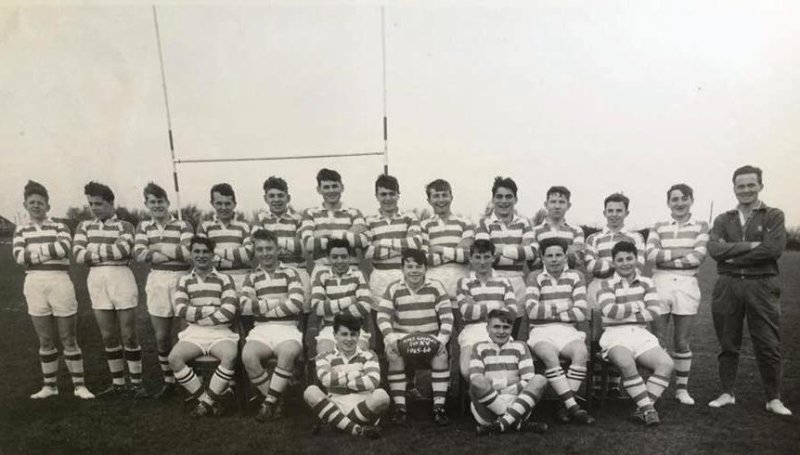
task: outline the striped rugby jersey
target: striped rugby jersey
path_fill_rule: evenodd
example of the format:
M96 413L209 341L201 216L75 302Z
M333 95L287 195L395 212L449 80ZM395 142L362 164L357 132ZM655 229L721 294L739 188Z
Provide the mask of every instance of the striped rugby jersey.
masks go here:
M521 314L514 290L507 278L496 276L493 270L491 275L484 284L472 270L468 276L460 278L457 284L456 297L456 305L461 314L465 324L480 322L485 322L488 314L491 310L505 308L517 315Z
M288 208L286 212L280 215L276 215L268 211L262 211L258 212L256 221L253 224L252 233L259 229L264 229L275 233L278 238L278 245L280 249L279 256L280 261L285 265L300 268L306 268L306 263L303 254L302 244L298 232L301 226L301 215Z
M324 352L318 355L315 362L316 366L316 372L321 384L332 394L347 394L375 390L380 384L380 366L377 355L372 350L363 350L357 347L355 353L349 358L337 350ZM354 387L348 387L347 373L358 372L362 374L350 384Z
M526 309L529 319L537 325L553 322L562 322L573 323L588 320L588 307L586 299L586 288L583 276L579 271L571 269L564 270L557 278L545 269L537 273L531 274L528 278Z
M97 219L83 221L77 226L73 242L73 253L77 263L91 266L114 265L127 265L131 257L134 241L134 228L131 223L119 219L115 215L104 221Z
M230 329L233 321L239 309L235 285L231 277L214 269L204 278L197 274L195 270L179 278L174 300L176 316L183 318L189 323L204 326L211 326Z
M311 304L316 314L320 319L320 330L327 326L332 326L334 316L342 311L360 317L365 321L369 318L372 301L370 289L361 271L356 267L351 267L344 275L338 275L331 270L330 266L321 266L319 270L315 269L315 275L312 287Z
M507 224L498 219L494 213L480 219L475 231L475 240L485 239L491 241L502 254L494 265L495 270L514 271L522 271L526 261L534 260L537 255L533 245L534 239L532 228L527 218L515 214L511 222Z
M149 245L158 245L162 253L166 253L170 260L162 263L152 264L151 270L188 271L190 267L190 242L194 232L188 222L178 220L171 216L169 221L163 226L153 219L140 222L136 230L133 251L135 259L140 262L152 262L153 251L149 250Z
M207 237L215 242L214 254L219 257L219 270L223 271L234 270L251 269L251 261L253 257L253 245L251 235L251 229L248 223L243 221L232 220L226 225L215 216L213 220L201 222L197 230L197 235Z
M494 383L498 382L508 384L516 384L518 394L535 375L533 360L526 344L520 341L511 340L500 346L490 340L477 343L473 346L469 366L469 373L470 379L478 375L483 375Z
M256 323L273 322L285 322L295 326L303 311L304 301L304 290L298 274L294 268L280 264L271 273L259 266L247 275L243 284L240 300L242 314L248 316L253 315Z
M357 234L350 232L351 228L366 230L366 225L364 217L358 209L352 208L342 208L341 203L338 208L330 210L324 207L310 208L305 210L302 215L301 226L299 232L303 242L308 245L309 239L313 239L313 244L311 249L314 259L326 257L327 238L345 238L354 249L365 248L369 243L367 237L363 233ZM355 261L359 260L354 256Z
M26 271L68 271L70 263L69 256L72 242L70 232L66 225L47 218L40 224L31 222L25 225L17 226L14 233L12 247L12 254L17 264L25 266Z
M426 281L420 288L415 291L408 287L404 280L399 280L390 284L381 299L377 309L377 325L385 338L394 333L420 333L435 336L441 342L446 343L449 339L452 332L453 318L450 300L441 283L437 281Z
M540 252L540 255L532 265L533 269L541 270L543 266L541 258L541 250L540 245L543 240L551 238L558 238L566 241L568 246L577 245L582 248L585 244L585 239L583 231L580 227L575 227L567 223L564 219L558 225L552 225L546 218L542 223L532 228L534 237L534 246L536 250ZM573 263L575 259L582 263L582 257L574 258L570 257L570 267L574 267L578 265Z
M469 252L462 246L462 242L471 241L475 234L473 225L464 219L452 214L447 220L442 219L439 215L435 215L420 222L421 236L421 247L428 255L429 267L433 267L448 263L467 263ZM444 248L443 253L429 253L430 246L439 246Z
M649 233L646 248L647 260L655 263L657 270L669 270L674 272L694 276L705 258L709 239L709 227L706 222L690 219L682 224L674 220L656 223ZM682 255L675 250L691 250Z
M651 279L642 276L637 272L630 282L615 273L610 278L602 280L597 299L602 316L603 327L630 324L644 325L658 317L661 304L654 284Z
M586 244L586 261L587 273L591 274L594 278L609 278L614 272L613 260L611 256L611 252L615 244L621 241L633 242L637 249L637 268L640 272L644 270L645 262L645 255L644 257L645 245L642 236L637 232L631 232L624 230L613 232L606 227L603 231L592 234L588 237Z
M364 233L371 244L365 253L365 257L371 259L374 269L383 270L401 270L401 250L409 248L420 249L422 245L422 236L417 216L412 212L398 213L393 216L387 217L380 214L367 217L366 221L368 230Z

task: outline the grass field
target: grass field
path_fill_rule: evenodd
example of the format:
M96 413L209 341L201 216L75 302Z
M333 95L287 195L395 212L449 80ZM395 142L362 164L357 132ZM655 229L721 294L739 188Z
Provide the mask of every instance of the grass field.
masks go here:
M704 300L693 335L694 366L690 389L698 404L693 407L680 406L671 399L672 391L668 390L661 405L662 426L648 430L627 420L632 405L629 401L609 402L594 410L598 423L593 427L562 426L552 421L552 402L546 402L535 411L536 418L552 423L547 435L519 434L477 438L471 417L457 418L449 428L435 428L427 415L427 406L411 409L411 422L406 429L385 428L383 440L371 441L345 437L327 429L316 436L309 431L314 421L301 405L296 392L289 400L290 416L274 423L257 424L251 416L234 416L195 421L186 415L180 398L166 403L152 401L79 401L66 392L71 390L63 363L59 380L63 395L43 402L34 402L27 397L41 386L36 339L22 296L23 271L12 262L9 245L0 245L0 364L4 373L0 378L0 455L22 453L318 453L322 454L385 453L549 453L635 454L644 453L751 453L800 454L800 257L800 253L790 251L782 259L783 296L784 402L797 414L789 419L767 415L763 409L764 399L749 340L745 341L737 385L737 405L714 411L704 405L717 393L716 356L717 344L711 322L709 303L711 288L716 277L713 260L705 263L700 274ZM101 390L110 380L98 331L90 308L85 285L86 269L76 267L72 273L80 304L79 339L86 361L87 384L91 390ZM153 390L160 381L152 334L143 304L139 309L140 334L145 356L145 383ZM137 277L143 286L143 270L136 270Z

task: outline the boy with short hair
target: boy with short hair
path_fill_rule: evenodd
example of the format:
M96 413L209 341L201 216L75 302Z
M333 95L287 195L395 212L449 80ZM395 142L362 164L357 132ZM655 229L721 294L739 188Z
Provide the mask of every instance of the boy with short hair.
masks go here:
M570 225L565 218L566 213L571 207L571 192L565 186L552 186L547 191L544 206L547 212L547 216L542 223L532 228L535 240L534 245L537 251L541 252L540 244L544 239L556 238L564 240L568 246L567 256L569 267L574 269L582 266L585 246L584 234L581 228ZM533 270L541 270L543 266L541 256L533 265Z

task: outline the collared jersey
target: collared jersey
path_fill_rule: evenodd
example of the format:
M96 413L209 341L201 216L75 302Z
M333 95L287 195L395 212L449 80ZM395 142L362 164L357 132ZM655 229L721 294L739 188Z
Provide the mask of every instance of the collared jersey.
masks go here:
M304 298L303 287L298 274L294 268L280 264L270 273L259 266L253 271L248 274L243 283L240 301L243 315L254 316L256 323L273 322L285 322L295 325L303 311Z
M485 322L489 311L496 309L507 309L515 314L519 314L519 306L512 286L506 278L497 276L492 270L492 275L483 283L472 270L469 275L459 279L456 290L456 305L461 314L465 324L480 322Z
M357 347L355 352L350 358L338 350L323 352L316 357L316 372L321 384L332 394L344 394L355 393L373 390L379 386L380 380L380 367L377 355L372 350L363 350ZM347 380L347 375L352 372L357 372L361 374L352 381ZM348 388L348 382L352 387Z
M499 379L508 384L519 382L518 390L522 389L535 375L533 360L526 344L520 341L511 340L500 346L491 341L478 342L473 346L470 360L469 373L470 378L479 375L483 375L494 382Z
M300 214L288 209L282 215L276 215L269 211L262 211L258 212L256 221L253 224L252 233L259 229L264 229L275 233L278 238L278 246L280 247L279 258L283 264L294 267L305 268L306 266L299 234L302 219Z
M214 241L215 245L214 253L220 258L219 269L223 271L250 269L253 256L253 245L251 235L251 228L247 222L235 220L225 223L215 217L214 219L201 222L197 230L197 235L205 236Z
M369 317L372 301L371 292L362 272L357 267L351 267L344 275L338 275L328 266L323 266L319 270L315 269L315 275L312 287L311 304L321 323L320 330L326 326L332 326L334 316L342 311L360 317L364 320Z
M543 240L553 238L557 238L566 241L568 246L576 245L583 246L585 242L584 234L581 228L570 225L564 219L557 225L550 224L546 218L542 223L533 227L534 242L533 244L536 250L542 254L540 245ZM532 265L533 269L541 270L543 266L541 257L537 257L537 260ZM570 268L575 265L570 261ZM572 261L572 254L569 259Z
M417 216L413 212L403 213L398 213L390 217L379 214L367 217L366 222L367 226L366 237L371 244L364 256L370 258L375 269L382 270L392 269L397 270L401 269L401 250L409 248L420 249L422 245L422 237Z
M684 223L673 220L656 223L649 233L646 248L646 255L648 260L653 262L658 270L667 270L684 273L690 275L695 275L707 253L707 245L709 237L709 227L706 222L690 219ZM692 251L682 255L674 254L677 249L687 249Z
M421 247L427 254L431 246L437 246L445 248L442 253L429 253L429 266L433 267L448 263L468 263L468 251L460 247L462 242L471 240L475 234L475 229L473 225L464 219L452 214L446 221L438 215L434 215L420 222L421 236Z
M97 219L82 221L77 227L73 242L73 253L77 262L91 266L108 265L127 265L131 257L134 241L134 228L132 224L126 221L118 219L116 215L104 221Z
M644 269L645 263L645 245L642 236L637 232L631 232L623 230L614 232L606 227L603 231L592 234L588 237L586 244L586 263L587 273L591 274L594 278L609 278L614 272L613 260L611 253L615 244L621 241L626 241L631 242L636 246L637 252L637 268L640 272Z
M136 229L134 246L133 250L135 258L140 262L151 262L153 253L147 248L151 245L158 245L164 253L165 250L170 260L159 264L152 264L151 270L188 271L190 267L189 263L190 259L189 245L194 232L188 222L171 217L169 221L163 226L153 219L140 222Z
M194 270L179 278L175 296L175 306L176 316L183 318L189 323L203 326L230 327L239 309L235 284L230 276L213 269L204 279Z
M63 223L56 222L48 218L40 224L31 222L25 225L17 226L14 233L12 248L12 254L17 264L25 266L26 272L46 270L51 271L68 271L70 263L69 256L71 245L71 238L69 230Z
M597 297L598 305L602 315L602 322L603 326L634 324L642 325L653 320L660 315L660 301L654 284L652 280L637 273L630 282L620 276L616 272L609 278L603 280Z
M349 232L351 228L366 228L364 217L358 209L352 208L343 208L340 204L340 208L330 210L324 207L310 208L303 212L300 230L300 237L306 244L309 238L313 238L313 259L325 257L328 238L345 238L352 247L358 249L366 247L369 243L364 233L356 234Z
M525 263L536 258L536 251L533 245L535 239L530 223L527 218L515 214L510 223L505 223L499 219L493 213L488 216L482 217L476 227L475 240L485 239L491 241L495 246L497 250L503 253L496 262L494 268L498 270L505 270L522 271Z
M420 333L449 339L452 331L453 319L450 300L441 283L437 281L426 281L418 290L413 290L402 279L389 284L377 308L377 324L384 337L396 332L403 333Z
M573 323L586 320L588 315L588 306L586 300L586 288L583 276L579 271L571 269L564 270L557 278L545 269L529 276L528 280L526 309L530 320L537 324L552 322L562 322Z

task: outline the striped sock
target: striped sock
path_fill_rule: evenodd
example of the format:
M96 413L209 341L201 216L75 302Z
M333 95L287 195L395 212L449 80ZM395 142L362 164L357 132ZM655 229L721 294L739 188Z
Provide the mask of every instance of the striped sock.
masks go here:
M164 383L169 384L174 384L175 382L174 374L169 365L168 358L169 352L158 352L158 361L160 368L162 372Z
M70 374L72 382L74 387L83 386L85 385L84 376L84 367L81 348L78 348L74 351L64 351L64 357L66 366Z
M523 390L507 409L505 413L501 416L499 420L501 428L504 432L507 428L511 428L523 422L527 419L535 405L535 396L529 391Z
M449 388L450 374L449 368L439 370L434 368L431 373L431 386L434 406L444 406L446 399L448 388Z
M269 374L266 370L262 369L262 370L259 374L250 377L251 384L261 393L263 397L268 397L270 389Z
M124 348L124 358L127 364L130 381L132 385L140 385L142 382L142 356L141 347L139 346L133 349Z
M688 383L692 360L692 354L691 350L686 352L675 352L673 355L674 365L674 369L676 377L676 391L684 390L684 391L688 390Z
M621 372L615 368L612 368L609 372L608 385L609 383L609 390L619 390L622 381Z
M477 400L479 403L497 415L502 415L506 409L504 405L498 399L499 395L494 389L487 394L481 397L478 397Z
M665 389L669 386L669 378L668 378L654 374L649 377L649 378L646 384L646 388L650 397L653 402L657 401L660 397Z
M580 389L586 377L587 371L586 366L570 365L566 374L567 379L571 389L573 393L577 393Z
M267 402L277 403L292 377L293 372L276 366L269 384L268 393L266 397Z
M348 418L362 425L374 425L380 417L380 415L368 407L366 399L357 404L347 415Z
M360 425L354 422L348 417L343 414L335 404L326 397L313 407L313 412L324 422L332 424L337 428L347 433L354 435L360 433L361 429Z
M545 371L545 377L547 378L548 382L559 397L567 409L570 409L578 405L562 368L558 367L552 368Z
M57 349L54 348L50 350L39 350L40 361L44 386L56 389L57 387L57 376L59 364L59 353Z
M389 371L387 374L387 380L390 392L390 396L395 404L401 406L405 407L406 403L406 375L404 370L400 370L396 371Z
M202 383L200 379L190 367L186 366L181 370L174 372L176 381L187 390L191 397L196 398L202 391Z
M648 393L648 390L642 378L638 374L623 379L622 384L623 386L639 408L652 407L652 401Z
M105 349L107 361L112 378L112 384L116 386L124 386L125 382L124 369L123 350L122 346L111 347L113 348L106 347Z
M216 401L223 392L225 392L232 377L233 379L234 371L226 368L221 365L219 365L210 379L207 393L210 400L208 401Z

